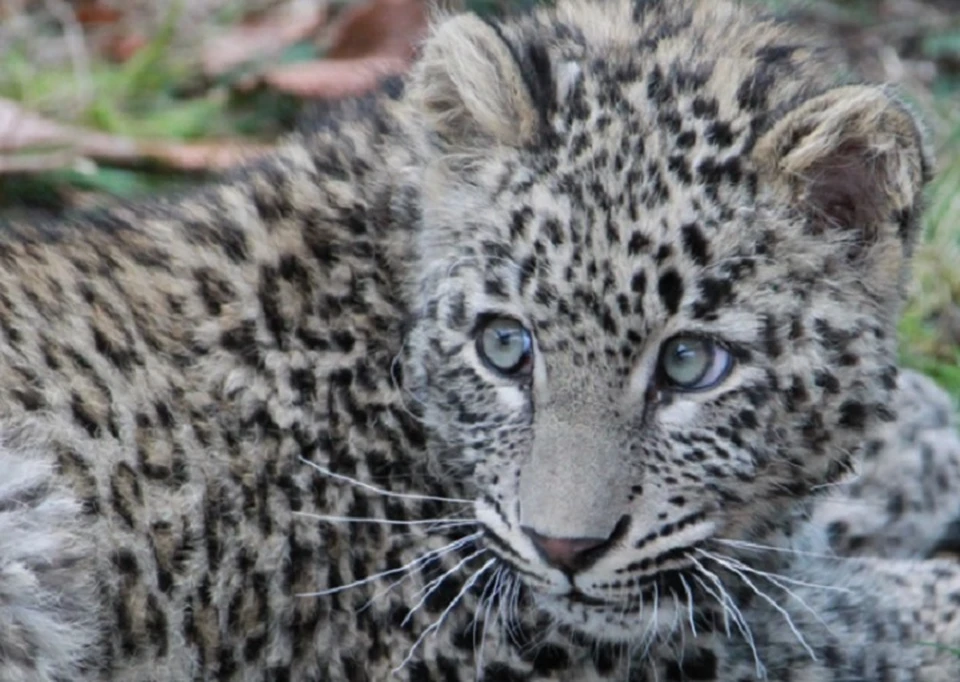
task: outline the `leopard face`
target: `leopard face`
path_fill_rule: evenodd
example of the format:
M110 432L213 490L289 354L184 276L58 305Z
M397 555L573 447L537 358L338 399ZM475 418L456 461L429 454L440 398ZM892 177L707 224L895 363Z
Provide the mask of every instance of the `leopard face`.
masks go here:
M410 290L416 317L406 343L405 380L429 430L434 464L470 489L488 550L520 576L540 608L573 631L604 641L634 641L670 629L710 584L699 553L720 540L755 541L787 525L799 501L843 472L867 430L894 415L887 406L895 383L893 322L926 164L913 120L886 92L866 86L832 87L829 68L775 24L752 20L742 8L715 2L629 3L624 0L599 7L574 1L497 30L473 18L444 23L428 43L412 93L430 161L423 175L421 258ZM680 42L703 46L693 54L675 49Z

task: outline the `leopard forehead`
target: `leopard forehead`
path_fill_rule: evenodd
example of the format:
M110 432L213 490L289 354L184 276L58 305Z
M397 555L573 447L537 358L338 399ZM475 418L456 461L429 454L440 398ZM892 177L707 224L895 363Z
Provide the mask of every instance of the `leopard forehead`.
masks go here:
M790 316L788 296L780 296L784 280L800 287L820 277L850 235L841 232L811 235L792 228L782 199L765 190L756 153L758 139L790 108L832 86L833 69L824 65L822 52L771 20L759 20L728 2L617 2L604 5L573 1L498 28L497 35L518 65L525 100L502 108L516 120L487 116L485 135L465 133L470 124L462 121L424 171L418 301L433 316L443 310L446 327L467 329L485 308L511 311L535 327L545 348L580 343L583 353L628 356L668 318L681 313L699 324L709 322L751 344L764 332L763 304ZM472 88L474 97L495 101L506 77L502 69L486 75L497 82L456 83L459 95ZM728 304L743 298L735 284L749 278L754 302L738 309ZM834 269L831 280L839 287L858 273Z
M634 294L661 292L661 303L673 313L691 284L681 273L689 264L719 279L738 267L731 259L751 258L782 237L755 220L757 210L780 210L778 206L758 206L758 166L751 157L760 134L800 97L829 87L829 78L812 66L821 58L818 49L796 40L775 22L758 22L742 9L726 3L634 3L612 2L601 10L594 3L572 2L499 28L499 35L522 66L520 86L529 90L528 116L515 112L524 106L504 107L517 121L494 120L491 139L465 139L445 147L424 173L424 224L419 247L428 294L441 290L452 266L472 265L484 273L482 281L469 285L487 294L503 293L516 280L521 296L542 301L572 295L591 301L615 292L615 308L627 309ZM477 98L496 99L495 85L471 82ZM537 130L518 146L513 135L530 126ZM650 265L670 264L657 278ZM723 283L707 297L722 296Z

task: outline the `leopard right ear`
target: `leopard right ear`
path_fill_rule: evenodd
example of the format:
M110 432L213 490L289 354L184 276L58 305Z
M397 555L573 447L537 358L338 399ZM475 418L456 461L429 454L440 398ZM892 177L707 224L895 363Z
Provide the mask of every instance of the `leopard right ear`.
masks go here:
M881 88L870 86L848 86L831 90L804 103L788 114L758 141L753 156L766 181L783 192L784 198L806 216L808 228L815 233L832 231L845 233L855 250L862 251L885 241L900 242L907 252L916 236L921 193L929 175L931 161L916 119L902 104Z
M480 148L494 144L521 146L533 139L539 129L541 117L523 71L511 47L497 29L474 15L465 14L442 21L427 40L413 72L410 87L410 99L419 108L432 130L443 141L455 147Z

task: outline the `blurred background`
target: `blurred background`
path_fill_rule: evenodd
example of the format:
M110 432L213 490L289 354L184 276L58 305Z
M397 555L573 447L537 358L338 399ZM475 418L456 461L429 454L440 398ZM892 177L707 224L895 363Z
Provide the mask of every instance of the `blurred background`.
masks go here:
M0 216L53 213L147 195L173 187L194 184L269 151L273 143L295 124L299 109L310 101L347 96L371 89L384 74L404 72L425 33L428 16L427 0L0 0ZM939 173L931 187L923 243L917 253L909 304L901 324L901 351L904 364L926 371L960 399L960 0L743 0L790 17L844 46L850 62L837 69L851 69L871 79L895 83L926 121L937 152ZM445 5L493 15L546 0L446 0Z

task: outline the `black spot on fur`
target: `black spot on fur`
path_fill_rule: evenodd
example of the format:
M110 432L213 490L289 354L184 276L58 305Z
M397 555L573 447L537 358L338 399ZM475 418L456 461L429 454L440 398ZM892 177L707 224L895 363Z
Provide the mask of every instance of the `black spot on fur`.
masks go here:
M658 285L658 293L665 307L670 314L677 314L684 290L682 279L675 269L669 269L659 278Z
M681 227L684 250L694 261L697 265L706 266L710 260L709 245L700 228L696 223L689 223Z

